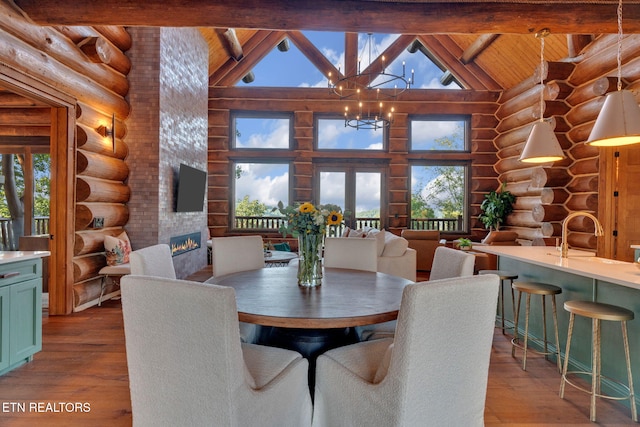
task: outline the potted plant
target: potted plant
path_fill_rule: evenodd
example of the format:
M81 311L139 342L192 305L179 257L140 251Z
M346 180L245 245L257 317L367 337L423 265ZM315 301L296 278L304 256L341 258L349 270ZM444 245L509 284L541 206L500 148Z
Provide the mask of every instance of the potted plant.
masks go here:
M470 250L472 247L472 243L470 239L466 238L461 238L456 242L458 242L457 245L460 250Z
M499 191L492 191L486 195L480 207L483 212L479 215L479 219L484 225L486 229L498 231L500 226L506 221L506 217L513 211L513 203L515 202L516 196L506 189L506 183L503 183Z

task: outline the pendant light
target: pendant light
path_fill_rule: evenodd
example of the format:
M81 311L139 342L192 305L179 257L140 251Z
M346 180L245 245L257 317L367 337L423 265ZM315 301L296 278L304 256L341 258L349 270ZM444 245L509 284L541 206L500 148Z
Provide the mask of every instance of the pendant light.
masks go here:
M533 125L532 129L519 159L521 162L530 163L545 163L558 161L565 157L561 147L549 122L544 120L544 42L544 38L549 35L550 31L546 28L536 33L536 38L540 39L540 97L540 120Z
M629 90L622 90L621 75L622 16L622 0L619 0L617 12L618 35L617 46L617 91L607 94L602 109L597 118L586 144L604 147L613 147L640 143L640 109L634 95Z

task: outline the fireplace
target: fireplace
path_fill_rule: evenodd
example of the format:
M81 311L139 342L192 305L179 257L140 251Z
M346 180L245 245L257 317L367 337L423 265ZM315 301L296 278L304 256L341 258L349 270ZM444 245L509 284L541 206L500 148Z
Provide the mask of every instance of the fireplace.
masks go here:
M172 257L194 250L201 248L201 232L195 232L193 233L172 237L171 236L169 244L171 251Z

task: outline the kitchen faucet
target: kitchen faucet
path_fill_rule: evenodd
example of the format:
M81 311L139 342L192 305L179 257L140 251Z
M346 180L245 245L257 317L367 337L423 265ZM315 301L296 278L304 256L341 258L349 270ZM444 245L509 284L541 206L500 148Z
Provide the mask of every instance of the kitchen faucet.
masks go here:
M567 239L568 229L568 225L569 221L575 217L582 216L589 218L593 221L595 226L594 236L603 236L604 232L603 227L595 216L587 212L581 211L577 211L569 214L564 220L562 224L562 232L561 255L562 258L568 258L568 243Z

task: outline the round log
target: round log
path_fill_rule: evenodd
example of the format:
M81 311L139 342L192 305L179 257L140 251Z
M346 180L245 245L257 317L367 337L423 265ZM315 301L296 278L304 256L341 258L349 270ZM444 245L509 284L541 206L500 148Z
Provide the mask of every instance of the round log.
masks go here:
M128 74L131 68L131 63L129 58L103 37L87 37L77 44L79 48L90 58L92 62L98 63L102 63L109 66L124 75Z
M570 168L570 172L574 175L581 175L598 173L599 169L599 158L592 158L586 159L576 160Z
M579 125L588 122L594 121L597 117L602 108L604 101L604 97L598 97L587 101L574 107L567 113L565 117L568 122L573 125Z
M598 147L592 146L581 142L573 144L569 150L569 154L575 159L581 159L599 157L599 151Z
M131 48L132 44L132 40L131 36L123 26L109 25L111 26L95 26L96 31L100 33L110 41L122 51L125 52Z
M471 150L473 153L490 152L496 153L496 145L495 147L493 139L472 139L471 146Z
M531 168L530 164L524 163L519 160L519 157L513 156L514 157L505 158L498 161L495 165L495 169L499 174L503 174L508 171L512 171L525 168Z
M486 129L480 128L475 128L471 130L471 136L472 144L477 141L482 142L490 142L493 146L493 140L497 137L498 133L496 132L495 128ZM481 150L484 151L492 151L490 150Z
M506 189L518 197L523 196L536 196L541 194L541 188L536 187L532 186L531 181L521 181L519 182L506 182Z
M116 181L123 181L128 177L129 171L127 164L123 160L114 158L91 152L77 149L77 174Z
M573 231L587 233L595 233L595 226L593 222L589 218L582 216L578 216L580 217L575 217L571 219L567 226L568 230Z
M526 181L530 181L533 168L526 168L522 169L507 171L500 176L500 181L505 182L513 182Z
M553 168L536 168L532 173L532 185L539 188L546 187L563 187L567 185L571 179L571 177L567 171L563 169Z
M100 252L104 251L104 239L107 235L115 237L122 233L125 230L121 227L115 227L111 228L105 228L97 230L93 230L79 231L75 232L74 247L74 256L83 255L90 253Z
M92 228L94 219L98 217L104 218L104 227L110 227L123 226L128 222L129 216L129 211L126 205L115 203L76 203L76 230L84 230Z
M540 105L537 103L524 108L513 115L507 117L500 122L496 128L498 132L502 133L514 128L517 128L525 125L530 124L540 118ZM544 109L544 103L543 106Z
M497 177L496 173L493 167L494 166L486 165L472 165L471 168L471 173L474 178L474 179L478 177Z
M111 115L107 115L101 112L96 110L90 106L79 101L76 106L76 118L79 124L83 125L87 128L92 129L97 129L99 126L111 123ZM127 133L126 123L115 116L115 122L116 137L120 139L124 138Z
M4 108L0 109L0 125L25 126L50 126L51 122L51 108L31 108L33 107L25 108L11 107L13 108Z
M475 113L471 115L471 127L475 129L475 128L479 128L494 129L498 123L498 121L494 114L487 114Z
M514 231L518 234L518 238L527 240L532 241L537 238L551 237L554 228L550 226L550 224L543 223L538 227L533 228L527 227L509 227L509 231Z
M496 111L496 117L501 120L506 118L539 101L540 97L540 92L543 91L542 95L544 99L555 99L558 93L552 89L558 89L557 84L556 86L542 85L538 84L527 90L521 93L517 96L500 105Z
M517 144L524 143L527 139L531 131L533 125L532 123L526 125L519 128L509 130L499 135L495 140L495 144L498 150Z
M506 221L506 225L510 226L525 227L532 227L532 228L540 226L540 222L534 219L531 211L524 211L514 211L507 217Z
M74 282L80 282L97 276L100 269L106 265L106 260L104 254L93 254L74 258L73 257L74 277Z
M592 83L588 83L575 88L571 94L566 99L568 104L574 107L583 103L604 95L609 92L616 90L617 79L613 77L601 77Z
M517 197L513 205L514 210L526 210L530 211L537 205L541 204L541 197L535 196L524 196L520 197ZM531 215L531 212L528 213Z
M598 194L573 194L569 199L566 204L567 208L571 210L578 211L586 210L591 211L596 211L598 206Z
M569 196L569 192L562 188L544 188L541 190L540 199L541 203L546 204L562 204L567 200Z
M493 178L494 177L486 177L482 178L473 179L471 185L471 191L476 192L487 192L495 190L499 187L499 183L497 177Z
M594 122L590 122L579 125L577 125L566 134L574 144L574 148L577 145L587 141L589 137L594 124Z
M101 293L101 277L95 277L97 278L92 278L79 283L74 283L73 289L74 303L74 307L81 307L92 303L96 305ZM105 288L103 296L111 294L119 289L119 285L117 280L108 280L105 284Z
M473 158L473 164L494 165L497 160L498 159L496 153L474 153Z
M593 175L586 175L576 176L567 187L572 193L593 192L598 192L598 175Z
M539 65L535 68L533 76L536 81L540 81L541 77L544 82L556 80L567 80L577 66L573 63L567 62L543 61L542 67Z
M537 81L533 75L532 75L516 85L502 92L498 101L499 104L503 104L518 96L520 94L539 84L540 80L538 78Z
M568 213L567 208L563 205L545 205L539 204L532 209L532 216L535 221L539 223L542 222L560 221L566 217Z
M76 136L78 148L81 148L86 151L114 157L120 159L125 159L128 154L128 146L121 140L116 138L116 152L114 153L111 144L110 138L101 136L94 130L80 124L76 124Z
M614 74L617 67L617 53L618 49L617 40L617 35L603 35L597 38L585 51L584 60L580 62L580 66L576 68L576 72L570 78L569 83L575 86L579 86L608 74ZM623 54L622 57L623 68L626 63L640 55L640 40L636 37L629 37L628 35L623 38L621 46Z
M586 249L595 251L597 248L597 237L592 234L572 232L567 236L567 240L570 247L575 248Z
M128 186L120 182L108 181L90 177L77 177L76 184L76 198L77 202L96 202L119 203L125 203L129 201L130 195L130 190Z

